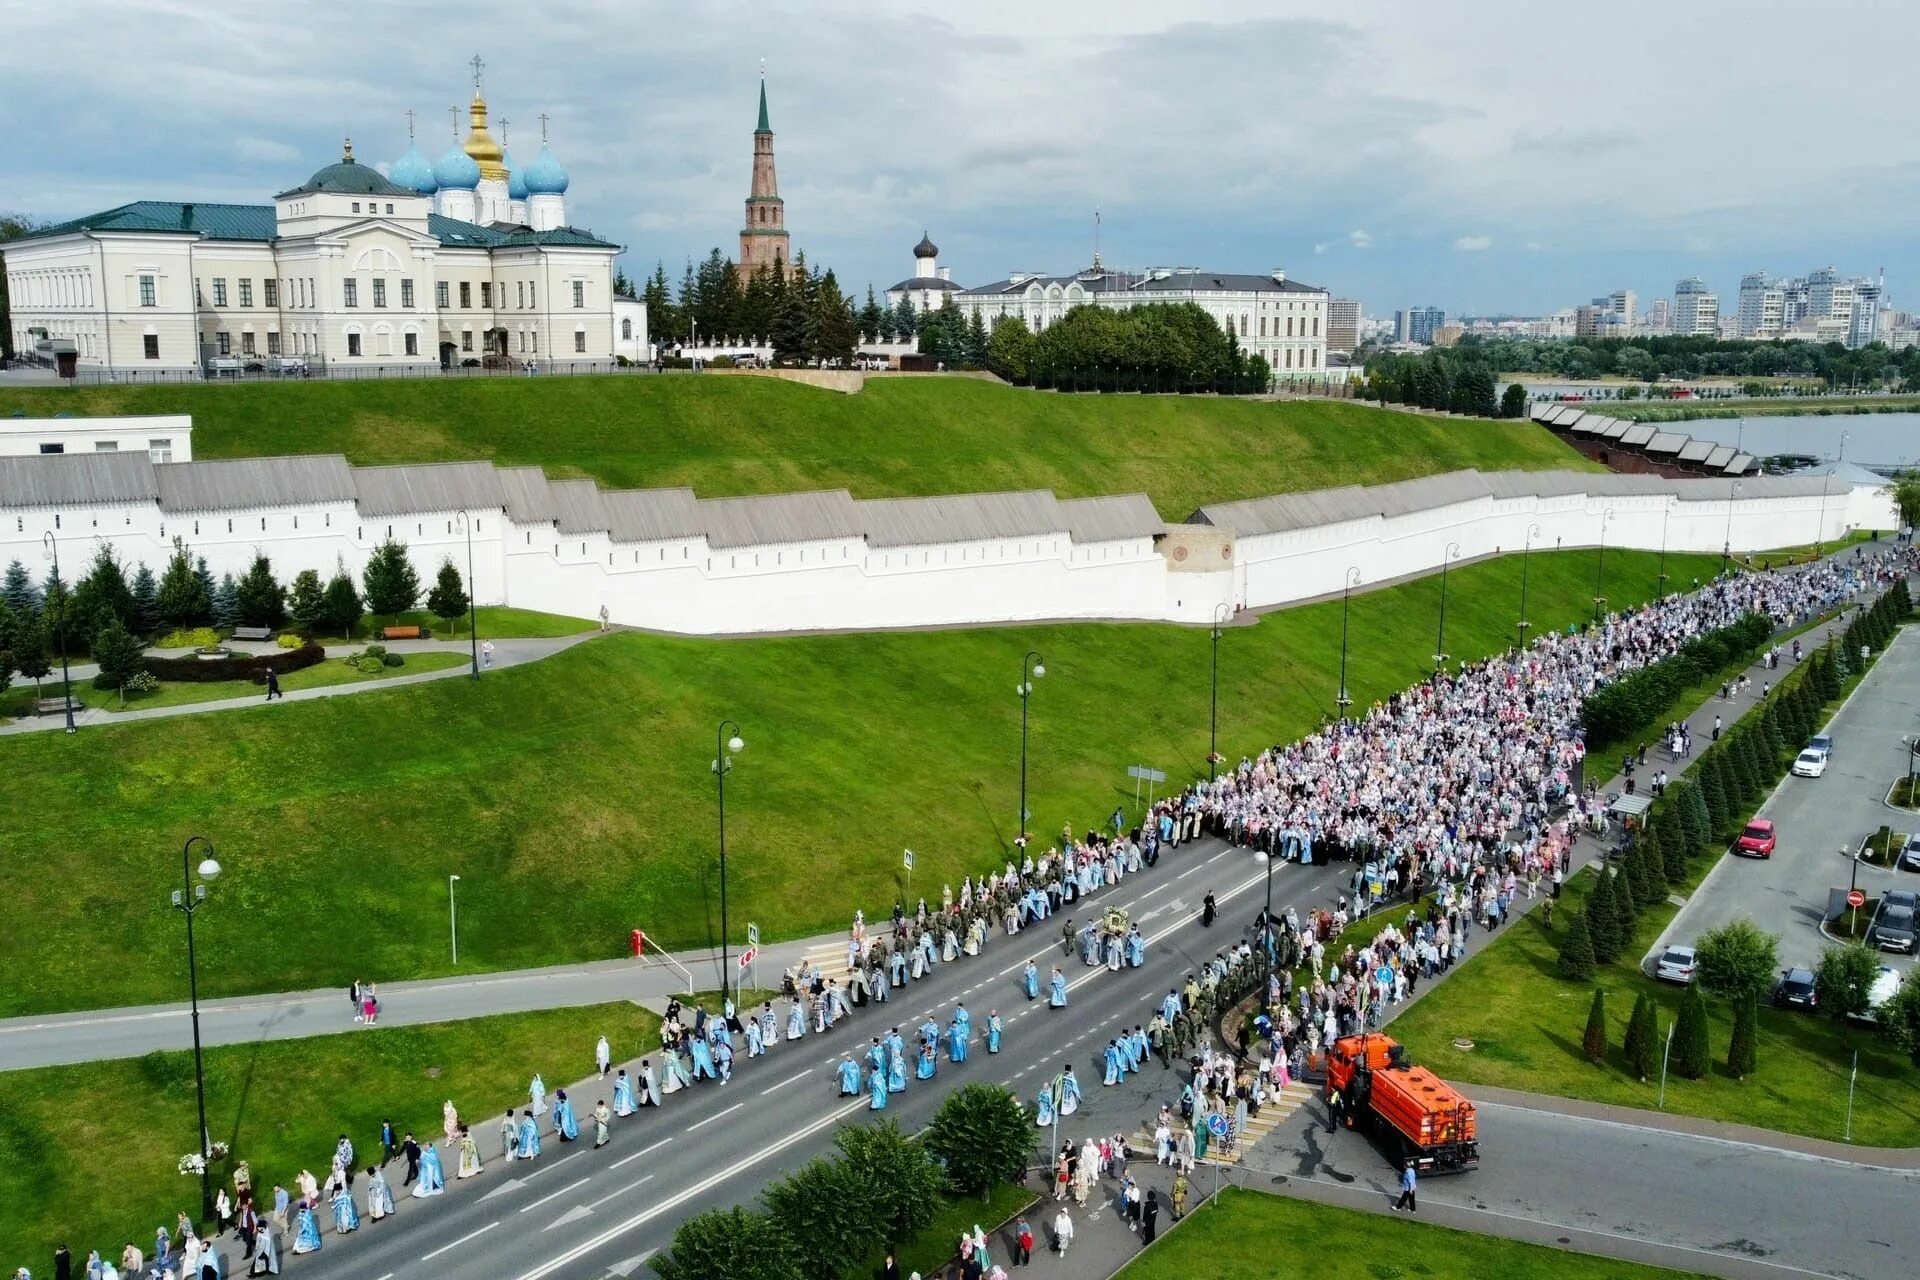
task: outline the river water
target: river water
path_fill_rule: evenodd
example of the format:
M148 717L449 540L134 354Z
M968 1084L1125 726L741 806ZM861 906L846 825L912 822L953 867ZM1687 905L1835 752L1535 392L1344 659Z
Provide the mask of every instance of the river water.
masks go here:
M1920 413L1893 413L1813 415L1764 415L1742 418L1706 418L1661 425L1664 430L1686 433L1696 438L1737 446L1752 454L1810 454L1826 460L1839 459L1845 433L1845 460L1872 467L1920 465Z

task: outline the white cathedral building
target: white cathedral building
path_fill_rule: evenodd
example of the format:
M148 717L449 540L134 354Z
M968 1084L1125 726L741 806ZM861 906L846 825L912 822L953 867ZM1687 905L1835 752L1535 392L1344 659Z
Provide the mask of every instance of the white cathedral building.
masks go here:
M544 140L535 162L519 170L488 128L488 110L476 75L467 135L431 164L415 142L387 173L356 160L349 140L340 158L262 206L145 199L43 229L4 247L15 349L68 351L81 377L191 376L205 370L294 361L341 370L406 372L480 365L589 368L644 357L647 347L645 304L613 295L614 259L622 247L568 224L566 205L569 176Z

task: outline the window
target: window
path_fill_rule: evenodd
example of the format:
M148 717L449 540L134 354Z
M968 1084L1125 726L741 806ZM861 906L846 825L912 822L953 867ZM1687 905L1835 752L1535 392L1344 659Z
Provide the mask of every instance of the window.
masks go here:
M1320 337L1320 318L1316 315L1313 320L1313 332L1312 336L1316 337Z
M407 356L418 356L419 348L418 333L410 331L404 335L404 351Z
M350 308L358 307L357 280L348 279L343 282L344 306Z
M218 355L226 356L231 354L231 334L226 331L218 331L215 336Z
M492 304L492 289L491 282L481 282L480 289L481 306L484 308L491 308Z
M534 330L530 335L531 348L533 352L537 354L539 350L538 331Z
M281 336L278 331L271 331L266 335L267 341L267 354L276 356L281 354Z
M461 350L465 352L471 352L473 349L473 335L471 330L462 330L461 341Z
M471 296L471 283L463 281L459 286L460 308L465 309L470 309L472 305Z
M159 340L157 335L143 335L143 354L145 359L154 360L159 359Z
M586 349L586 333L577 331L574 335L574 350L578 353L585 353Z
M150 438L148 448L151 461L157 463L171 462L171 438Z
M39 452L43 455L55 455L64 453L64 443L52 442L50 443L41 443L39 447Z
M383 308L387 306L386 283L384 279L375 279L372 283L373 307L378 308Z
M356 201L351 203L351 211L356 214L361 213L361 203Z
M523 309L526 305L525 288L525 282L516 282L516 306Z
M348 333L347 338L347 354L351 357L357 357L362 354L361 345L361 335L357 333Z
M144 274L139 277L138 285L139 289L139 305L143 307L153 307L157 305L156 277L151 274Z
M252 331L244 331L241 335L241 341L242 353L250 356L256 354L255 335Z
M632 327L632 321L629 319L622 319L622 340L629 341L633 338Z
M449 308L449 292L448 283L444 281L438 281L435 285L436 306L443 310Z
M265 279L263 283L263 304L269 308L278 308L278 279Z
M536 292L537 286L536 282L528 281L528 304L529 308L537 308Z
M213 288L214 306L219 307L224 307L228 305L227 283L225 279L216 277L212 280Z
M585 302L585 286L583 281L576 280L572 282L572 304L574 308L584 308Z
M394 214L394 205L390 202L385 202L384 212L389 215Z
M243 278L238 281L239 299L239 305L244 308L253 306L252 293L252 278Z
M1294 336L1294 317L1288 316L1286 320L1286 336L1290 338Z
M409 278L400 281L401 305L403 309L413 309L415 305L414 288L414 282Z
M118 452L118 442L110 440L98 440L94 442L94 452L98 453L109 452Z

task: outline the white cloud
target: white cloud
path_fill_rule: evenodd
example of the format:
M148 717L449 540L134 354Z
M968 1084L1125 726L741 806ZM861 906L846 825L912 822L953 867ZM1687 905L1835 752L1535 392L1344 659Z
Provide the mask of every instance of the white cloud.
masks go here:
M1364 229L1356 229L1348 233L1348 240L1352 248L1359 250L1370 249L1373 245L1373 236Z
M1461 236L1453 241L1454 250L1464 252L1478 252L1487 250L1493 245L1492 237L1485 235Z

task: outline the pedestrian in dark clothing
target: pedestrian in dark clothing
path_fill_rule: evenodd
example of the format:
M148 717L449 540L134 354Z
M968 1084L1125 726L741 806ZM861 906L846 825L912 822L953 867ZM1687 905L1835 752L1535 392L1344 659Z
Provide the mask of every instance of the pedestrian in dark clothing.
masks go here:
M1409 1159L1404 1166L1400 1181L1401 1193L1392 1206L1395 1211L1405 1208L1410 1212L1417 1212L1416 1194L1417 1184L1415 1161Z
M1201 920L1203 927L1210 927L1217 915L1217 907L1213 892L1208 892L1205 896L1203 902L1203 910Z
M266 674L266 700L270 701L276 698L284 698L277 674L274 670L269 669Z
M882 1274L882 1280L901 1280L901 1275L899 1265L893 1253L889 1251L885 1257Z
M1143 1247L1152 1243L1155 1238L1157 1218L1159 1207L1156 1190L1149 1189L1143 1211L1143 1234L1142 1239Z
M419 1164L422 1153L421 1148L410 1131L406 1135L401 1149L407 1165L403 1186L412 1184L418 1178Z
M381 1167L391 1162L398 1150L398 1144L395 1131L390 1120L382 1120L380 1139L382 1152Z
M54 1280L71 1280L71 1256L67 1245L63 1243L59 1246L54 1255Z
M1341 1117L1342 1100L1338 1090L1330 1084L1328 1089L1327 1106L1327 1133L1334 1133Z

